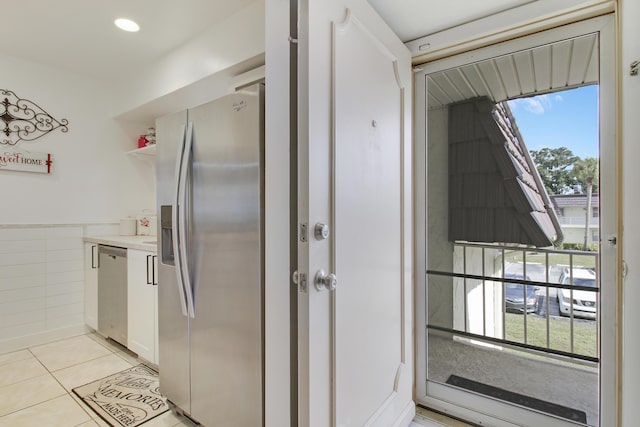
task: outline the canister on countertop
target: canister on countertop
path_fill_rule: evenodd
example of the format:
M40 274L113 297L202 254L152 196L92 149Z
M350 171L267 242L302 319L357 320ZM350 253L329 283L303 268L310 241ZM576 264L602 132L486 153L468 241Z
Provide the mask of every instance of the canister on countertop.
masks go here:
M120 220L119 233L120 235L127 236L131 236L136 235L136 218L124 218Z
M156 216L152 212L147 210L144 210L136 216L137 228L137 235L147 236L156 234L155 225L153 227L153 233L152 230L151 218Z

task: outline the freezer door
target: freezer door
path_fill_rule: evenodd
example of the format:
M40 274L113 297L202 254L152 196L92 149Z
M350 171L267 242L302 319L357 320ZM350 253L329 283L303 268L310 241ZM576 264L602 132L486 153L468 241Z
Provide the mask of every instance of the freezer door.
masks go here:
M182 410L189 413L191 408L189 371L189 320L183 311L184 298L177 277L174 252L174 211L173 206L176 199L176 167L180 149L184 139L187 120L187 111L163 117L156 121L157 146L156 151L157 201L157 211L160 216L158 235L159 258L158 267L158 303L160 389L161 393Z
M207 426L225 426L254 427L263 425L263 156L263 85L259 85L189 111L189 119L193 124L193 179L191 236L193 253L191 257L195 316L191 321L192 418Z

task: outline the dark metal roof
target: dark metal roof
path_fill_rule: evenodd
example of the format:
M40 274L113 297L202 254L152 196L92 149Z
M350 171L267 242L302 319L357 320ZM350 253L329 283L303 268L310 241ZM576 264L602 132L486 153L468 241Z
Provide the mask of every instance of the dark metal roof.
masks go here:
M551 195L550 198L552 202L556 208L573 207L579 207L586 208L587 204L587 195L581 194L572 194L570 195ZM599 194L592 194L592 206L599 206Z
M562 232L549 198L508 107L506 103L495 104L486 97L449 105L449 211L450 215L449 232L450 240L485 242L513 243L545 247L561 240Z

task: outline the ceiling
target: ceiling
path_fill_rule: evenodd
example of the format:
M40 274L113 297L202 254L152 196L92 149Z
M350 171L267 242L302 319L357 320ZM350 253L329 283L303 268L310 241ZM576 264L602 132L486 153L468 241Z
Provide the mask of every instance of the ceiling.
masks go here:
M1 53L103 79L112 79L125 75L129 70L142 68L198 35L213 24L232 14L257 0L191 0L187 2L148 0L21 0L2 2L2 23L0 27ZM113 21L120 16L135 20L142 27L138 33L127 33L114 27Z
M117 80L133 71L137 72L200 34L208 28L253 3L265 0L191 0L187 2L147 0L61 0L54 1L23 0L3 2L0 52L17 57L105 80ZM553 52L497 59L489 63L444 73L431 79L450 95L439 94L438 99L445 100L468 96L469 91L478 95L488 94L493 100L501 100L506 92L510 98L529 90L515 85L528 70L538 70L553 64L553 73L566 71L567 51L576 56L581 51L594 51L598 47L589 40L567 48L554 48ZM489 0L460 2L465 7L444 7L434 0L367 0L404 42L480 19L492 14L535 3L540 0ZM116 17L126 17L137 21L142 29L137 33L127 33L114 27L113 22ZM582 66L572 61L567 64L578 71L568 73L578 84ZM588 65L587 80L591 80L596 69L592 60ZM489 72L491 68L499 71L500 82L493 81ZM538 82L543 90L550 90L541 77ZM548 76L552 81L564 84L554 76Z
M573 88L598 83L598 46L596 33L520 52L428 75L428 108L437 108L453 103L473 98L485 96L495 102Z
M210 26L258 0L190 0L186 2L149 0L22 0L3 2L0 52L13 56L98 78L112 80L126 75L131 71L143 68L201 33ZM368 0L404 42L410 40L522 5L537 0L502 0L464 1L464 7L444 7L434 0ZM126 17L137 21L142 29L137 33L126 33L112 25L116 17Z
M444 6L441 1L431 0L368 0L372 6L400 38L404 42L409 41L470 22L523 5L534 2L538 0L492 0L453 2L452 6Z

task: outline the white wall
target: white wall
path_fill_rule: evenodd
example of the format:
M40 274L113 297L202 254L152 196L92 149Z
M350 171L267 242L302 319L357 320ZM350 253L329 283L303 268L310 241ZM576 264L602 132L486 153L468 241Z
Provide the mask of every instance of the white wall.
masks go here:
M0 55L0 79L4 88L36 103L55 118L69 120L67 133L55 130L33 142L20 142L16 147L25 150L52 153L52 174L41 174L0 170L0 182L5 196L0 213L0 353L84 332L84 261L82 235L112 233L118 229L112 225L120 218L154 206L155 194L154 166L151 162L124 153L137 147L137 136L147 130L113 120L110 113L118 93L103 82L35 63Z
M453 278L453 285L454 298L452 306L453 310L453 328L459 330L481 335L498 338L503 338L503 295L501 282L484 281L469 279L465 280L460 278ZM502 277L501 250L486 249L458 246L454 246L453 255L453 272L469 274L479 276L485 276Z
M257 62L264 61L264 0L258 0L230 18L213 26L169 55L149 65L148 69L134 71L127 80L118 83L101 81L36 63L0 54L0 79L2 87L35 102L56 118L69 120L67 134L56 130L34 142L20 144L20 149L52 153L53 167L50 175L0 170L0 180L5 197L0 214L0 231L8 236L0 245L0 305L29 308L21 314L5 312L1 320L12 328L0 331L0 350L20 347L84 331L83 307L70 303L51 308L60 298L50 294L50 285L55 285L53 292L67 296L70 302L81 298L83 277L81 251L82 235L112 233L114 228L99 228L94 224L114 224L121 218L155 206L155 158L125 153L137 147L137 137L152 125L158 111L172 111L196 105L227 93L232 76L245 71L237 63L247 63L246 67L255 67ZM61 236L69 232L67 244L76 252L60 253L50 252L49 235ZM64 258L65 272L59 271L60 255ZM128 117L125 113L131 109L139 113ZM179 106L175 96L168 97L180 91ZM63 273L64 283L59 282L59 273Z
M265 0L258 0L228 18L215 24L198 36L176 49L168 55L150 64L146 69L130 74L126 80L120 82L120 98L113 110L114 115L129 112L174 92L182 90L192 84L203 80L217 73L257 56L262 55L265 51ZM197 105L220 96L216 88L199 87L198 93L190 93L185 101L190 105L176 105L172 111L165 111L164 114Z
M573 243L582 245L584 242L584 227L576 227L562 226L563 236L563 243ZM598 227L590 227L588 235L588 245L593 243L596 241L592 238L594 231L597 235L598 231Z
M637 116L640 111L640 76L629 76L629 63L640 59L640 27L637 22L640 15L640 2L633 0L620 0L621 59L620 64L622 120L622 172L623 186L621 194L623 209L624 233L622 237L623 258L628 267L628 273L623 283L622 300L623 317L622 354L622 425L628 427L637 426L638 402L640 398L640 339L637 326L640 322L640 310L637 309L640 302L640 218L638 214L640 207L637 184L640 180L640 169L637 165L640 154L640 146L637 139L640 134L640 123Z
M454 265L453 257L454 245L449 242L448 231L449 192L448 181L448 107L428 110L427 169L427 269L439 271L453 271ZM426 278L430 284L428 292L428 323L450 328L455 326L464 331L464 314L461 323L454 323L454 316L452 312L454 305L454 301L463 301L464 297L462 288L452 285L452 278L430 276Z
M60 70L0 54L0 80L4 89L12 90L20 97L32 100L57 119L66 118L69 122L67 133L55 130L33 142L20 142L17 147L26 150L52 153L53 163L51 175L0 170L0 180L5 197L0 214L0 224L56 224L113 222L124 216L154 206L155 191L152 165L132 156L125 155L126 151L136 148L137 134L146 132L146 128L136 129L115 121L109 113L117 96L113 89L101 82Z

